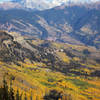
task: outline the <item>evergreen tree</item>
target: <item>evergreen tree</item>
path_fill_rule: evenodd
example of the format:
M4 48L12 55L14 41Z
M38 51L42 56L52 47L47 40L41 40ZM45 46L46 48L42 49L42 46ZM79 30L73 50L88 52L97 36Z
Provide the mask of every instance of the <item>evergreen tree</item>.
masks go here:
M32 96L32 92L31 91L30 100L33 100Z
M2 100L9 100L9 94L7 81L5 79L5 75L3 79L3 83L2 94Z
M62 99L62 95L61 92L59 92L55 90L51 90L49 94L47 94L44 96L44 100L57 100Z
M5 75L3 78L3 85L0 89L0 100L15 100L14 96L14 92L12 86L12 80L10 83L10 90L9 90L7 82L5 78Z
M15 100L14 93L14 91L12 87L12 78L10 81L10 85L9 98L11 100Z
M27 97L25 92L25 95L24 100L27 100Z
M16 100L20 100L20 97L18 89L16 95Z
M22 94L23 96L22 92L19 98L19 100L22 100Z

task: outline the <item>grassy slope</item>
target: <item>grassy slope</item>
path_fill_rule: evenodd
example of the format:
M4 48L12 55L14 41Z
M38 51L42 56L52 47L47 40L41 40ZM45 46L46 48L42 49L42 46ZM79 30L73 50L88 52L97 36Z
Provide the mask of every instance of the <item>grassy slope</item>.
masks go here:
M6 73L8 78L7 79L13 75L15 78L14 82L13 80L13 84L15 91L18 89L19 89L21 94L22 91L23 93L26 92L29 98L32 90L34 97L34 99L33 100L42 100L43 96L50 90L52 89L56 89L63 92L63 94L71 94L73 100L100 100L100 95L99 97L100 91L100 78L96 76L94 77L90 74L96 70L99 70L100 68L99 69L100 64L97 64L94 60L94 62L91 61L92 57L91 55L91 59L87 59L87 60L84 64L79 57L79 56L72 57L72 58L68 56L65 52L60 52L63 51L60 49L67 49L67 50L71 48L71 50L77 50L79 54L85 49L90 49L88 50L92 52L93 55L97 51L93 48L92 47L78 46L66 44L62 44L54 43L52 41L52 46L56 48L57 50L56 52L55 50L56 56L57 54L60 58L62 62L62 59L65 63L69 63L72 59L72 61L76 61L81 63L81 65L84 65L84 69L83 67L77 68L72 68L69 70L73 71L74 69L74 73L71 73L66 74L59 72L55 70L48 69L44 63L34 62L33 64L27 59L26 58L25 63L19 62L19 66L12 63L13 64L7 64L3 62L0 62L0 82L2 85L2 78L4 74L5 73ZM38 42L34 41L32 42L38 45L37 46L41 44L41 41L38 40ZM75 72L79 72L84 74L80 74L82 75L75 74ZM62 51L57 51L59 50L57 49L61 50ZM86 73L87 75L87 76L85 75ZM88 56L87 58L89 58Z

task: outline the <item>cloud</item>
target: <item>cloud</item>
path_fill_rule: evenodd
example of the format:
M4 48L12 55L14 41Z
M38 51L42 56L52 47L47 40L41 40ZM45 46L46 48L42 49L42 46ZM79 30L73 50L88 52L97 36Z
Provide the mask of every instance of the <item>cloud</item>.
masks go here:
M10 0L0 0L0 3L8 1L12 1Z
M40 2L39 1L50 3L55 4L53 5L58 4L65 3L69 1L72 2L91 2L92 1L93 2L100 1L100 0L25 0L27 1L31 2L30 1L36 2L36 1ZM13 0L0 0L0 2L11 1ZM24 0L19 0L22 1L26 1ZM18 0L16 0L16 1L17 1Z
M66 4L68 2L77 2L75 3L80 2L93 2L100 1L100 0L14 0L20 2L21 4L25 4L23 5L29 8L35 7L36 8L40 7L45 8L50 8L61 5L62 4ZM7 1L14 1L12 0L0 0L0 3Z

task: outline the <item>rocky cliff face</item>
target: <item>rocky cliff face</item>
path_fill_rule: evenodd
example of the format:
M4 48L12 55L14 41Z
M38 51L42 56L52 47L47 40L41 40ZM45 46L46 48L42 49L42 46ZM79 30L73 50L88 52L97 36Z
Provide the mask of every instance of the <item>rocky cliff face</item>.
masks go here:
M24 59L28 57L28 59L29 57L31 61L32 57L34 58L34 52L31 50L35 50L24 40L24 38L19 35L14 33L10 33L5 31L0 31L0 60L1 60L5 62L11 62L24 61ZM31 53L28 53L29 52Z

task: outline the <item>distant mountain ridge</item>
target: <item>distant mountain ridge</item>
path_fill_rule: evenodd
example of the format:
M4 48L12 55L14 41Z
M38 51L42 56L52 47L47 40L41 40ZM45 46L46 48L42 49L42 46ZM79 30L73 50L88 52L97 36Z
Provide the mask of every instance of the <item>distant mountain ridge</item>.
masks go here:
M42 1L38 0L12 0L8 2L7 2L9 6L9 3L12 3L14 6L16 3L20 5L24 8L31 9L43 10L52 8L61 4L66 1L60 1L60 0L55 2L47 0L40 0ZM5 1L4 4L6 3Z
M1 4L0 5L0 9L6 10L13 9L24 9L21 4L17 3L10 2L6 2Z
M100 30L99 25L100 27L99 19L100 21L99 3L97 3L92 6L88 5L74 5L66 6L64 5L47 10L43 11L27 11L23 9L16 9L6 10L1 10L0 13L0 29L11 31L14 31L22 34L23 35L30 35L36 38L40 38L40 39L57 41L66 43L77 44L83 44L88 45L95 46L98 48L100 48Z
M19 4L21 6L21 8L27 8L27 9L37 9L37 10L45 10L45 9L49 9L57 6L61 6L61 5L70 5L70 4L91 4L97 2L98 0L94 1L94 0L89 0L89 1L88 0L77 0L75 1L75 0L41 0L41 1L40 0L9 0L8 2L4 1L4 4L3 4L3 2L0 5L4 5L4 9L7 6L8 7L9 6L9 9L11 5L10 5L12 2L13 6L17 4L18 5ZM4 5L6 2L8 5ZM19 6L17 8L20 8ZM3 8L3 7L2 7ZM12 7L11 8L12 8Z
M24 5L20 4L15 0L15 2L11 2L0 4L0 96L2 100L2 97L15 97L16 100L22 99L47 100L58 100L59 94L60 92L62 100L66 100L66 98L72 100L99 100L100 98L100 41L100 2L89 4L70 4L70 1L68 5L63 4L60 6L55 7L51 9L44 10L46 6L40 7L40 8L32 6L34 8L28 8ZM6 89L10 93L6 93ZM2 84L2 79L5 84ZM7 87L7 83L9 84ZM9 88L8 90L8 86L10 86ZM5 98L5 100L9 100L7 99ZM5 78L7 81L6 83ZM50 91L53 90L54 92Z

